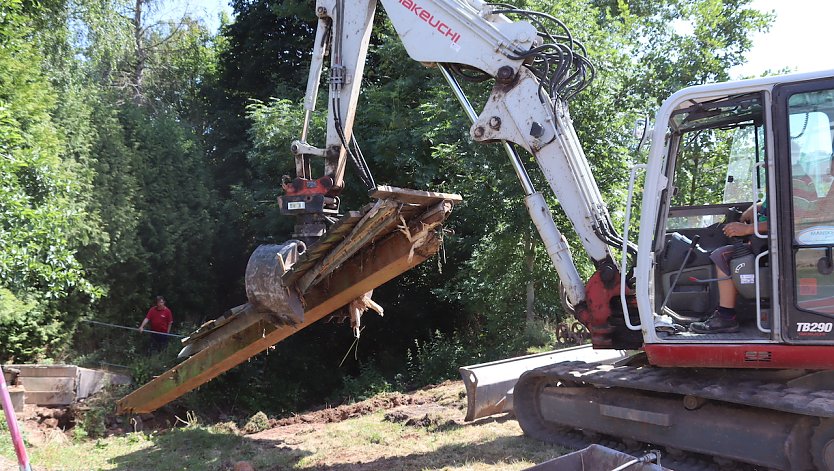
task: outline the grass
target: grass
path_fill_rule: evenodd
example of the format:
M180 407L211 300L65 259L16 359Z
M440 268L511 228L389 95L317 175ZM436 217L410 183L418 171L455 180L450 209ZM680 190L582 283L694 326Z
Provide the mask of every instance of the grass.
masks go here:
M301 452L305 455L297 462L294 469L343 469L453 470L521 470L562 453L548 446L523 437L515 422L510 420L486 421L473 425L459 425L443 427L414 427L384 421L384 413L380 412L332 425L326 430L311 430L293 439L276 441L281 445Z
M422 471L435 470L465 471L521 470L559 455L563 450L524 437L516 422L505 416L480 420L472 423L462 423L463 409L462 384L448 383L439 389L415 392L427 400L404 407L411 417L421 418L422 425L405 425L405 421L386 418L387 409L335 423L300 423L271 429L253 435L241 436L229 424L201 425L195 420L185 427L152 434L136 433L99 439L72 439L59 431L29 447L31 460L35 469L62 470L186 470L227 471L238 461L249 461L256 470L324 470L367 471L385 469ZM8 434L4 433L0 440L0 455L14 461L14 453Z
M276 469L291 469L296 458L293 453L288 454L278 450L264 450L262 446L244 437L226 432L217 432L211 427L201 427L176 429L156 434L134 433L95 440L72 440L57 432L53 438L39 446L28 446L30 461L35 469L62 470L121 470L150 471L161 470L215 471L232 467L233 462L244 460L256 461L262 466L268 463ZM0 454L10 460L15 460L14 450L7 435L0 439Z

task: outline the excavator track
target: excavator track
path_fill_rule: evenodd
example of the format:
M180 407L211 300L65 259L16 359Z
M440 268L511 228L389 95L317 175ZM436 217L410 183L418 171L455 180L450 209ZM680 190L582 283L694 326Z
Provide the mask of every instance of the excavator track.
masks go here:
M529 371L521 376L514 389L514 412L523 430L531 437L573 448L584 446L583 440L598 443L601 436L613 436L628 448L667 447L666 456L686 458L672 468L684 470L721 469L834 470L834 388L828 387L830 377L808 379L815 375L799 371L691 370L642 366L614 366L570 361ZM713 457L710 463L697 455Z

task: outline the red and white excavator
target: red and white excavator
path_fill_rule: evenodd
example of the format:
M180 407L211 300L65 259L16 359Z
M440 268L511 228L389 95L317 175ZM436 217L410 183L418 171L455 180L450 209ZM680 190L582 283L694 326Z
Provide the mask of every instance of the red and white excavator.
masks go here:
M593 69L582 48L562 23L548 15L478 0L380 0L411 58L440 70L471 120L470 139L504 146L523 189L527 208L557 271L568 309L590 332L596 356L592 362L563 361L575 352L547 356L544 367L513 360L462 371L470 397L470 420L494 411L497 402L510 402L524 432L533 437L568 444L578 437L606 436L717 457L719 463L740 462L775 470L834 470L834 209L825 203L832 185L832 141L834 137L834 70L699 86L681 90L666 100L643 136L651 140L648 161L631 169L623 230L615 229L571 121L567 103L593 79ZM305 291L322 274L287 276L298 254L340 227L335 223L347 160L352 160L373 196L380 194L351 132L377 0L317 0L318 25L305 103L306 116L300 138L292 144L297 176L285 179L282 212L298 217L293 243L280 249L281 295L268 303L287 306L277 318L293 321L311 313ZM533 187L518 150L532 154L597 270L587 281L582 279L542 194ZM726 332L695 333L686 328L719 303L719 282L732 280L738 327ZM327 135L322 145L312 145L307 132L328 53ZM743 210L755 204L766 208L746 241L729 239L722 230L724 223L738 220ZM495 82L481 111L473 109L457 79ZM721 278L709 256L714 249L732 244L726 277ZM496 394L486 393L487 377L499 370L508 378ZM633 217L635 193L640 196L639 217ZM258 297L253 280L250 301ZM256 281L257 263L249 260ZM346 257L329 264L337 268Z
M476 0L380 0L411 58L439 68L472 121L472 141L503 144L522 186L527 207L557 271L569 307L590 332L594 349L641 350L618 364L559 362L526 372L512 391L514 412L527 435L558 442L567 429L577 429L783 470L834 469L834 207L824 203L832 184L832 141L834 137L834 72L792 75L694 87L682 90L667 99L655 117L648 162L632 168L623 234L614 227L568 113L568 101L593 78L593 70L581 47L559 21L543 14ZM292 188L327 188L323 200L335 201L348 157L373 185L357 147L349 143L376 1L318 0L319 21L306 102L308 116L313 110L326 50L330 52L327 144L320 148L308 145L306 131L294 145L298 174ZM708 254L714 249L735 243L728 275L736 288L739 327L735 332L694 333L685 328L719 303L717 271ZM546 203L526 173L518 148L532 154L597 270L588 281L582 280ZM725 237L721 225L738 219L742 210L766 199L767 232L754 217L751 240L745 243ZM492 92L481 111L472 108L456 79L494 79ZM300 215L297 237L315 237L321 228L321 213L314 211ZM286 213L297 212L304 196L289 193L281 199ZM314 180L309 163L318 156L324 159L324 177ZM633 194L642 194L638 220L632 220ZM634 188L637 175L644 173L643 188ZM512 360L500 368L514 368Z

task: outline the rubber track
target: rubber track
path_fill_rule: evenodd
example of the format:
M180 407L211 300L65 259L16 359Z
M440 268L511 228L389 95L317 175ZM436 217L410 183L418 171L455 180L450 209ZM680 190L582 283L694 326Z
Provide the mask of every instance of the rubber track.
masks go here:
M711 378L707 381L692 380L692 369L682 370L623 366L617 367L579 362L566 362L529 371L525 376L545 377L554 382L586 383L589 387L604 386L685 395L689 394L703 398L789 412L804 415L815 415L821 410L824 415L834 413L834 391L814 391L797 388L789 388L785 384L760 381L736 381ZM721 471L730 470L741 471L766 469L757 466L724 458L719 461L710 456L679 450L664 453L665 447L629 441L601 433L584 433L578 430L550 423L533 434L548 442L573 450L578 450L593 444L600 444L638 457L653 449L659 448L662 453L661 466L678 471Z
M566 362L534 370L537 375L573 382L582 382L601 386L616 387L682 395L690 395L713 400L803 415L819 417L834 417L834 390L818 390L790 387L783 383L762 381L741 381L731 378L720 378L698 379L691 369L684 370L669 368L620 366L615 367L577 362Z

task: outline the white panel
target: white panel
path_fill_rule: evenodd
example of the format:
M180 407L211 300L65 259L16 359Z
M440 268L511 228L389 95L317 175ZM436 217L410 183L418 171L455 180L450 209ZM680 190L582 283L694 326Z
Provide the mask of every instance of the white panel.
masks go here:
M494 76L500 67L507 65L517 69L521 61L509 59L506 55L518 50L528 51L537 37L535 28L527 22L511 22L501 15L485 15L470 4L451 0L381 0L410 57L415 60L428 63L458 63L473 66Z

